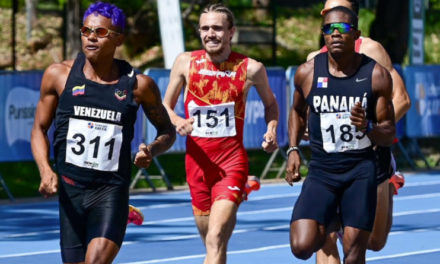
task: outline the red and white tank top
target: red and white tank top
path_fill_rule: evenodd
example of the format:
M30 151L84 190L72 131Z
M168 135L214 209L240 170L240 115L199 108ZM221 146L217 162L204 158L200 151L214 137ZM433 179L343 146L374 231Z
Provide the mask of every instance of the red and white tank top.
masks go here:
M186 118L194 117L193 131L190 137L200 146L220 144L225 141L235 141L242 145L246 97L244 89L246 80L248 58L238 53L232 52L227 60L219 64L215 64L207 58L205 49L191 52L189 79L185 102L185 112Z

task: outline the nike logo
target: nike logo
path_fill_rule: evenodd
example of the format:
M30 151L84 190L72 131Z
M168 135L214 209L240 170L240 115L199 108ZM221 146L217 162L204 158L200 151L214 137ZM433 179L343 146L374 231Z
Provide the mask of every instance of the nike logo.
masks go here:
M367 80L367 78L364 78L360 79L356 78L356 82L361 82Z
M127 74L129 78L133 77L134 73L134 72L133 68L132 71L128 74Z
M240 191L240 188L237 186L228 186L228 190L229 189L233 191Z

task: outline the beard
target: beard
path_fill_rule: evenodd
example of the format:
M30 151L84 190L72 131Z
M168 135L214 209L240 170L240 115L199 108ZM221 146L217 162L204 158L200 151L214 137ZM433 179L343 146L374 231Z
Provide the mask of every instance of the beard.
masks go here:
M203 46L205 50L210 56L214 56L219 55L223 53L225 49L225 45L227 45L222 41L220 41L218 46L214 47L215 48L209 47L207 46L205 42L203 42Z

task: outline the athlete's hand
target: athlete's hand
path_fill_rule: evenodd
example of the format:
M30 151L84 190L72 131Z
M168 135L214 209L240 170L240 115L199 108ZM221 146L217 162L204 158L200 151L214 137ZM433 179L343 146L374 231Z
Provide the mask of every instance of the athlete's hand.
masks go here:
M352 107L351 112L351 117L350 115L351 124L356 126L358 130L363 131L365 130L368 124L368 121L366 117L366 113L364 108L362 108L362 106L360 102L358 102Z
M41 179L39 188L39 192L46 198L52 196L57 193L58 187L58 178L56 174L52 171L49 171L49 172L41 174Z
M262 147L265 152L270 153L277 149L278 148L277 137L276 132L269 131L265 133L263 137L264 141L262 143Z
M184 136L190 135L193 129L194 118L190 117L192 118L186 119L181 119L176 122L176 131L179 135Z
M148 168L150 165L152 161L153 157L150 151L144 143L141 143L139 146L139 150L136 154L135 158L134 163L137 167L144 168Z
M293 183L301 180L301 176L299 170L300 170L301 160L298 151L291 151L289 154L287 162L286 171L286 175L285 179L290 186L293 186Z

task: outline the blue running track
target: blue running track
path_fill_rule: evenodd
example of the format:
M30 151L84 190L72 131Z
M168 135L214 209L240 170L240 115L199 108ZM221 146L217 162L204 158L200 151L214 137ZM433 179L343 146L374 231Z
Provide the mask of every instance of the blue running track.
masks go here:
M132 195L130 202L141 209L146 217L143 226L129 225L124 243L114 263L135 264L159 263L176 264L188 264L203 263L204 249L193 220L189 195L187 191L139 195ZM396 264L440 264L440 172L406 174L406 185L394 199L394 218L392 230L385 248L379 252L367 251L367 263ZM292 208L300 192L301 184L291 187L286 184L266 184L258 191L251 194L248 201L243 203L239 210L236 228L229 244L228 264L266 264L315 263L314 257L304 261L294 258L290 252L289 241L289 225ZM58 209L57 202L48 201L36 203L1 205L0 210L0 264L19 264L60 263Z

